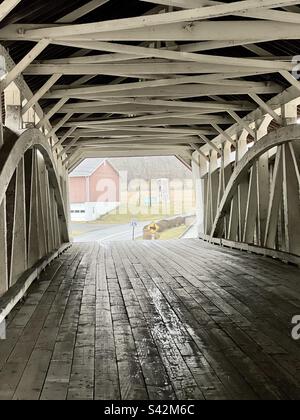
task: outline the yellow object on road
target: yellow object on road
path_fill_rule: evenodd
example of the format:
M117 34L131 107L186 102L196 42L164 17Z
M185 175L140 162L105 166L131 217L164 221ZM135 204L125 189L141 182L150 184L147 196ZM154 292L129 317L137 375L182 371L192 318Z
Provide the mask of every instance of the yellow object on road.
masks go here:
M160 231L160 226L156 223L154 222L144 228L144 232L143 239L148 240L158 240L160 236L158 233L159 229Z
M155 223L152 224L148 226L148 230L153 233L155 233L159 231L160 227Z

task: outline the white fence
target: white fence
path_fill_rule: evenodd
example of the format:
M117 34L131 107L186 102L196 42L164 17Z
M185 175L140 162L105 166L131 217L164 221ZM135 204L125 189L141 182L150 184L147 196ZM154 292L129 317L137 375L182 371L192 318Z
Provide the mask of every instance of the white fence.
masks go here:
M83 222L94 221L106 214L114 210L119 207L120 203L118 202L89 202L83 203L78 204L74 203L71 204L71 220L76 221Z

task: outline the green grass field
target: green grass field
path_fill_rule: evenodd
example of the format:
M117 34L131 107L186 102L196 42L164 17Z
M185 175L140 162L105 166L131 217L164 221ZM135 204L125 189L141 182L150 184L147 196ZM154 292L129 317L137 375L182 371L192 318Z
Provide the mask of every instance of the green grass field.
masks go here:
M186 225L182 225L182 226L167 230L160 235L160 240L166 240L179 239L184 233L187 229L187 227Z
M178 215L173 212L165 213L162 209L158 212L152 213L150 207L141 207L138 214L132 214L127 207L123 206L116 210L118 211L114 211L102 217L93 223L104 224L125 224L130 223L133 219L139 222L148 221L156 221L161 220L165 218L169 218Z

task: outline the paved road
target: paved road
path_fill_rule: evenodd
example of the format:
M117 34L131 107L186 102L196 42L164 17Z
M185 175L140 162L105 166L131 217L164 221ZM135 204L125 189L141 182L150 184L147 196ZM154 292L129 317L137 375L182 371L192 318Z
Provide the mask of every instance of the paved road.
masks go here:
M74 242L78 243L91 242L123 241L130 240L132 239L132 228L130 224L120 225L102 225L78 223L71 223L71 231L76 232L76 236L74 238ZM143 236L143 227L152 222L143 221L145 222L138 222L138 225L135 230L135 238Z

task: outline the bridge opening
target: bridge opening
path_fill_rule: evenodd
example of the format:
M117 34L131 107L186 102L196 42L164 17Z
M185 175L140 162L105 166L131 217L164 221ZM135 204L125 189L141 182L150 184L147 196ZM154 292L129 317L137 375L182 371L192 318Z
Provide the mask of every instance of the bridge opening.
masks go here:
M196 232L196 209L194 183L192 171L181 163L176 157L167 156L97 159L87 159L82 162L69 174L69 187L71 222L70 232L75 242L80 242L118 240L156 240L179 239L188 234L192 238L192 229Z

